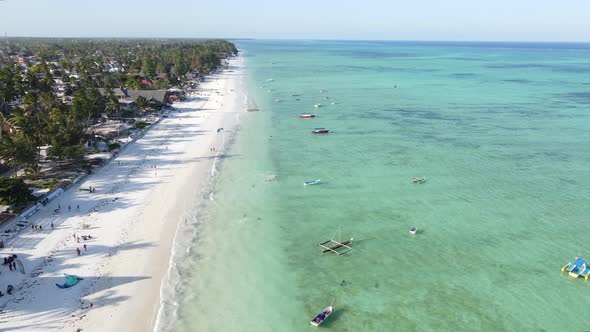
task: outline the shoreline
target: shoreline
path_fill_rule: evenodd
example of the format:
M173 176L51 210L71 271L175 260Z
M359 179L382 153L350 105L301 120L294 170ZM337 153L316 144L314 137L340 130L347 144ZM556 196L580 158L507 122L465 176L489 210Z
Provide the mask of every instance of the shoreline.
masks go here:
M224 152L216 128L222 127L231 132L237 125L240 113L245 112L238 100L244 92L239 89L229 89L241 80L243 57L230 60L233 71L222 71L207 78L197 93L200 98L175 104L175 112L152 128L139 140L130 145L111 162L73 187L30 219L32 224L42 224L44 231L27 230L14 239L14 251L23 261L27 274L23 276L3 268L1 278L8 278L4 282L16 286L16 293L0 298L0 329L53 330L69 329L98 330L154 330L163 302L163 292L174 255L173 249L183 221L208 185L211 177L211 168ZM77 275L85 279L77 285L67 289L59 289L54 284L63 282L63 273ZM58 216L49 214L59 203L62 207L80 205L80 212L65 212ZM92 195L77 190L90 186L97 188L97 193ZM77 235L91 235L93 239L78 243L75 239ZM88 251L76 256L75 247L80 249L83 244L88 244ZM11 254L10 248L0 250L2 257ZM55 231L48 226L50 222L55 224Z

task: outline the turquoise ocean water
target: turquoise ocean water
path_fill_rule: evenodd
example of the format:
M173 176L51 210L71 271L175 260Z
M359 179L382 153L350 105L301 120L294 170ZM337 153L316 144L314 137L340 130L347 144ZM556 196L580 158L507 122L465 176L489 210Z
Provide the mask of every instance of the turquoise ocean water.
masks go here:
M559 269L578 254L590 258L590 44L446 43L287 41L238 41L239 47L245 51L249 90L262 112L245 114L235 142L222 163L207 216L201 225L183 274L185 289L177 299L180 306L175 331L315 331L308 321L331 302L337 311L319 329L333 331L581 331L590 329L590 280L573 280ZM343 256L321 253L316 243L335 237L340 226L343 238L354 237L353 251ZM333 131L327 135L311 135L313 127L327 127ZM316 119L303 120L297 117L302 112L316 112ZM321 178L321 185L304 187L303 181ZM412 184L411 177L426 177L426 184ZM415 225L421 231L412 237L407 230Z

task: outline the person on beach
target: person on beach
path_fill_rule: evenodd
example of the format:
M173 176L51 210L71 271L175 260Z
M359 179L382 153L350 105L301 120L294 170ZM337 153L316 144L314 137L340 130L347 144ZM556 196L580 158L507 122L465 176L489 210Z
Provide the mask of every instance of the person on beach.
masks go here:
M39 225L39 231L42 231L42 225Z
M72 206L68 205L68 212L71 212L71 207Z
M61 207L59 202L58 204L58 208L56 209L61 210Z
M54 225L52 221L50 225L53 231L54 228Z
M87 246L85 243L83 246L84 248L85 253L87 250Z
M80 208L79 203L76 208L77 212L81 211L80 210Z
M81 254L81 252L79 248L76 248L77 255L80 256Z

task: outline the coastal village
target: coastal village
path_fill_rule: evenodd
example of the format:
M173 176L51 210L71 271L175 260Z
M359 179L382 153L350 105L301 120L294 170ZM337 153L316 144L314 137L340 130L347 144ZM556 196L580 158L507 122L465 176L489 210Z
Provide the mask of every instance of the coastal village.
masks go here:
M186 92L195 91L203 77L226 65L226 59L238 52L234 45L223 41L181 41L172 43L148 41L115 41L8 39L0 44L0 228L49 197L53 191L66 188L116 154L122 148L172 109L170 105L183 99ZM7 242L0 238L0 248ZM6 231L4 240L11 234Z
M195 133L203 126L201 117L190 115L207 104L211 110L220 110L222 103L221 89L226 87L225 80L210 81L211 75L221 76L238 52L233 44L223 41L102 41L97 43L89 41L24 40L14 39L0 46L0 108L1 112L0 163L0 314L4 320L15 312L7 309L7 302L16 307L25 299L33 302L37 291L71 288L86 277L86 284L73 295L59 293L65 306L82 315L95 304L81 299L92 289L99 293L103 262L129 243L127 237L137 219L138 208L115 209L123 202L135 200L142 203L150 188L122 191L121 186L169 175L182 159L184 151L206 151L202 141L195 141L197 148L186 148L172 138L173 133ZM69 274L57 282L50 281L53 272L61 274L74 257L86 261L82 277ZM92 224L101 225L109 215L117 215L118 225L90 231ZM144 227L164 227L165 220L158 218ZM154 235L173 234L168 231L157 230ZM211 136L204 138L208 142L216 137L211 127ZM221 123L211 122L210 126L219 127ZM92 278L87 278L88 273L97 274ZM164 152L170 155L157 159ZM186 182L183 176L177 181ZM189 101L179 103L189 96Z

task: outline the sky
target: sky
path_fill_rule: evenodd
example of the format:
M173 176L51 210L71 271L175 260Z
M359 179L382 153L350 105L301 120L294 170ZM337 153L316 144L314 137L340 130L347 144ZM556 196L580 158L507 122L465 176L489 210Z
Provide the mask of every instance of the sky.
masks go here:
M12 36L65 37L139 37L297 39L476 41L567 41L590 42L590 0L585 0L351 0L298 0L294 1L268 0L177 0L173 1L153 0L0 0L0 34Z

